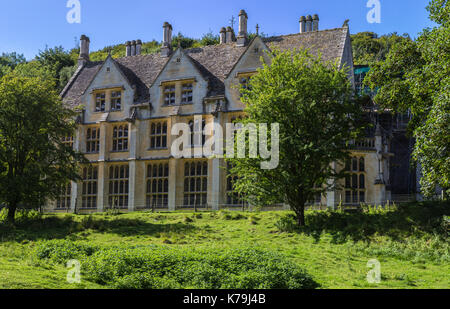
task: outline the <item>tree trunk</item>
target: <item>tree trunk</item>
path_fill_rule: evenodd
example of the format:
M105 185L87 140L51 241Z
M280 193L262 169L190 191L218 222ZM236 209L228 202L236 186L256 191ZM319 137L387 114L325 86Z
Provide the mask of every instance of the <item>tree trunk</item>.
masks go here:
M12 224L15 224L15 215L17 207L17 204L15 203L10 203L8 209L7 221Z
M306 225L305 214L305 210L304 205L298 207L297 216L298 223L299 227L305 227Z

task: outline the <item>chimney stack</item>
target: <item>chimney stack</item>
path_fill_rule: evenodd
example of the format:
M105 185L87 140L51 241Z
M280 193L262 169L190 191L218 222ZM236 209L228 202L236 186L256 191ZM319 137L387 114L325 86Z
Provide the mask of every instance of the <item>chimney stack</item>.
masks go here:
M89 51L90 39L86 35L82 35L80 39L80 55L78 61L78 65L81 66L86 64L90 60L89 55Z
M227 26L226 33L226 43L230 43L235 41L235 37L234 30L229 26L228 28Z
M226 42L226 28L224 27L222 27L220 31L220 44L225 44Z
M312 27L312 31L319 31L319 17L316 13L313 17Z
M136 54L136 42L134 39L131 43L131 56L135 56Z
M142 45L142 41L138 39L136 42L136 55L141 55Z
M311 32L312 30L312 19L311 15L308 15L306 18L306 32Z
M300 33L305 33L306 31L306 18L305 16L301 16L300 21Z
M319 31L319 18L318 14L315 14L312 18L311 15L306 16L308 17L302 16L301 15L300 22L300 33L310 32L315 31Z
M171 48L172 38L172 26L167 22L165 22L163 26L163 45L161 49L161 56L164 57L169 57L171 53L172 47Z
M125 43L126 47L126 57L132 56L131 55L131 43L132 42L128 41Z
M248 16L245 10L241 10L239 14L239 31L237 41L237 45L240 46L245 46L247 43L248 32L247 28L248 22Z

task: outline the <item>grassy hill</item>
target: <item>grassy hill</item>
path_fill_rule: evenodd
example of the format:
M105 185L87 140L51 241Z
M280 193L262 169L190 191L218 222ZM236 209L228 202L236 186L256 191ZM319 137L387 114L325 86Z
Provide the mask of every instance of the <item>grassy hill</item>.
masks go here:
M323 212L308 212L309 228L297 230L290 212L269 212L163 213L101 214L89 216L73 215L23 216L15 229L0 223L0 288L162 288L166 287L193 288L224 287L361 288L450 288L450 246L448 240L448 205L432 204L420 204L387 211L368 209L363 213ZM80 259L82 266L82 283L73 285L66 282L67 270L64 262L72 258ZM382 280L381 284L369 284L366 278L368 272L367 261L377 258L381 264Z

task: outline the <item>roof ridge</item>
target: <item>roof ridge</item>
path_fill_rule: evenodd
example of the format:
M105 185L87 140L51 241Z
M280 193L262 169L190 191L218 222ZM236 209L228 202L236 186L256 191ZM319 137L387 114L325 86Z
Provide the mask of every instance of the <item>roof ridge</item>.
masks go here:
M268 37L262 37L263 40L265 40L273 38L288 37L299 36L313 34L333 31L342 30L346 29L346 27L342 27L338 28L326 29L323 30L313 31L301 33L297 33L281 35L277 35Z

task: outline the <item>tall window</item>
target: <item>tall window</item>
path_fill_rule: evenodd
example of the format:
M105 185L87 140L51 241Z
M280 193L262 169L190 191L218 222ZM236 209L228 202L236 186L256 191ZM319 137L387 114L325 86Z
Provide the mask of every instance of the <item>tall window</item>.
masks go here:
M111 93L111 111L121 111L122 107L122 103L121 99L122 93L121 91L114 91L112 92Z
M151 123L150 140L150 149L156 149L167 148L167 122L163 122L159 123Z
M363 157L357 158L358 157L353 157L350 162L348 162L346 166L346 170L348 173L345 179L345 204L351 204L355 205L366 202L366 191L365 160Z
M59 197L56 204L56 209L70 209L71 205L71 183L68 184L62 187L60 196Z
M73 136L71 134L70 136L66 136L62 138L62 144L69 148L73 148L74 140Z
M184 207L190 208L195 206L200 207L207 207L208 175L208 163L205 161L196 161L196 162L185 163L184 197Z
M193 87L192 83L186 83L188 84L183 84L182 89L182 98L181 102L184 104L189 104L193 102Z
M147 208L155 208L157 209L168 208L169 177L169 166L166 162L165 164L149 164L147 168L147 195L146 202Z
M111 166L109 172L109 200L108 200L110 208L116 209L120 208L124 209L128 208L129 181L129 169L128 165L118 165L116 166Z
M127 124L122 126L118 126L114 127L113 132L113 151L127 151L128 149L128 128Z
M196 147L203 146L206 142L206 136L204 132L206 125L206 121L204 118L202 121L201 129L199 125L200 124L194 123L194 121L193 120L189 121L190 135L190 143L191 147ZM201 135L201 143L200 145L200 140L198 140Z
M86 134L86 153L98 153L100 148L100 128L88 128Z
M107 93L104 92L96 94L96 107L95 111L98 112L105 112L106 108L106 94Z
M83 170L82 194L82 209L97 209L98 180L98 167L85 167Z
M165 104L168 105L175 105L176 103L176 90L175 85L170 85L172 86L168 86L164 87L164 94Z
M228 174L227 177L227 206L242 206L246 204L246 202L242 199L241 195L236 192L235 191L235 184L239 177L230 173L233 166L232 164L228 162L227 165Z

